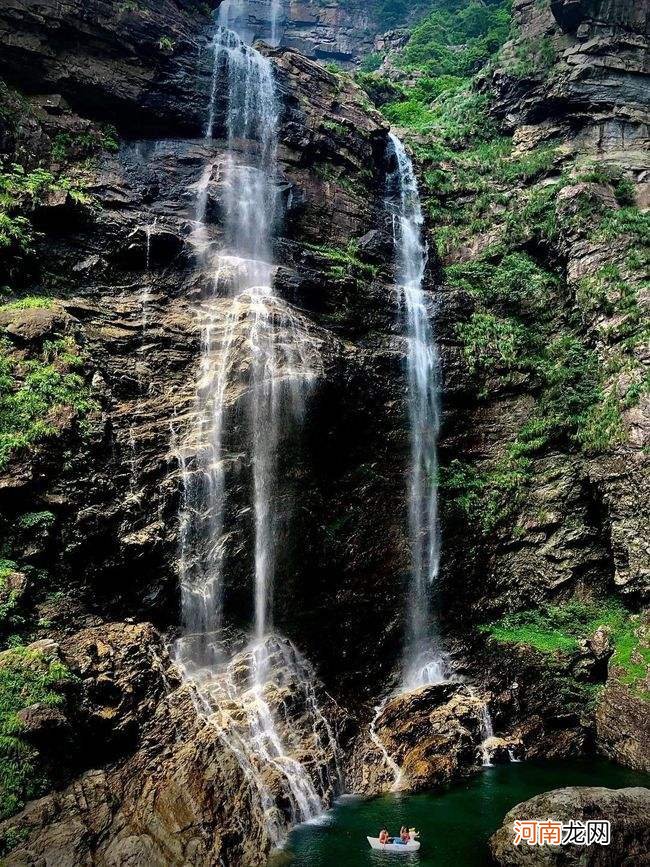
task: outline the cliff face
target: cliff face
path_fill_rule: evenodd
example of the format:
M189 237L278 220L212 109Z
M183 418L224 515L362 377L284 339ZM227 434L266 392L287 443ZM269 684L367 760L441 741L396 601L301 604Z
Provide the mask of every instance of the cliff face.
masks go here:
M642 379L646 349L637 324L648 314L641 273L630 265L630 254L644 243L633 227L624 224L626 201L613 191L620 178L630 182L629 205L643 209L647 203L647 95L643 91L647 19L622 4L614 11L585 3L580 17L572 3L569 27L558 3L549 8L521 2L514 5L517 38L505 46L494 69L485 72L479 85L490 98L490 110L504 132L513 134L514 161L548 157L548 167L522 169L523 178L516 184L493 180L491 201L479 231L459 239L447 259L459 274L464 265L479 261L498 262L503 252L523 251L551 277L549 310L545 339L553 340L574 330L586 352L595 352L603 369L602 392L621 398L621 426L604 445L594 442L581 449L547 447L532 450L532 478L519 509L515 499L514 511L486 548L490 605L524 607L524 594L535 600L566 597L583 587L617 591L637 600L648 598L648 577L642 516L648 487L643 444L647 442L647 394L624 401L633 381ZM475 364L471 381L480 391L476 415L468 422L464 414L469 395L450 391L449 456L458 457L458 436L465 437L466 449L479 461L517 437L522 427L539 413L540 383L515 358L512 371L506 362ZM513 210L540 203L545 187L550 201L549 231L536 225L531 212L522 239L512 239ZM447 304L459 312L444 319L445 335L453 339L466 299L452 293ZM530 297L528 310L518 312L519 319L530 334L541 320ZM609 272L629 285L629 307L606 282ZM484 309L501 316L517 312L497 299ZM593 226L608 210L620 224L598 231ZM486 597L483 573L478 579L482 606ZM539 56L540 45L548 54L545 60ZM461 208L466 190L458 190ZM463 414L455 421L458 403Z
M57 683L53 693L24 690L21 744L29 751L30 779L17 781L1 832L12 863L35 864L50 851L65 852L66 863L257 863L272 843L251 785L214 725L201 719L167 652L179 629L178 555L182 449L193 426L202 335L197 309L212 285L193 244L197 189L207 165L207 211L220 232L224 143L203 136L213 74L209 16L200 2L12 2L0 8L0 143L3 165L0 223L0 283L10 288L0 312L3 390L19 397L3 404L0 479L2 644L32 645L0 654L0 675ZM430 148L434 135L410 131L430 215L428 290L440 284L437 325L445 378L445 423L441 445L445 552L439 607L442 626L460 671L488 690L503 755L513 745L531 755L580 755L597 740L605 754L642 768L647 761L640 681L644 620L614 612L609 636L580 623L569 654L549 654L473 629L506 613L605 594L622 597L637 612L648 594L646 521L647 361L641 326L647 302L636 257L640 226L631 209L647 205L643 68L648 23L634 3L515 3L519 35L475 85L500 130L486 157L457 148L439 158ZM275 291L295 310L319 371L307 400L301 437L285 437L281 459L282 528L274 606L276 625L317 668L316 694L337 734L354 787L374 792L394 784L380 750L365 734L369 709L394 675L400 658L409 567L405 480L409 449L403 338L394 283L392 229L385 214L387 123L348 77L324 69L299 53L351 62L374 43L372 9L366 4L288 3L282 48L269 48L282 99L277 184L285 215L275 243ZM376 730L419 788L448 780L479 762L483 700L457 684L387 705ZM252 469L242 457L240 426L225 443L230 486L225 602L233 642L250 621L252 528L244 507ZM311 710L290 684L274 698L296 736L296 752L317 777L342 759L313 738ZM613 666L597 714L593 708L619 633L629 639L632 654ZM268 35L270 3L251 4L254 34ZM235 409L242 398L235 380L228 397ZM435 245L448 268L442 283ZM616 717L633 731L622 738Z
M514 36L474 84L497 122L499 138L477 143L440 163L428 156L424 136L415 139L423 154L423 169L443 186L430 185L430 200L446 229L448 216L456 235L441 245L447 272L440 332L445 355L447 425L442 444L446 467L446 573L442 611L455 612L453 632L467 623L468 605L482 624L509 612L605 597L625 599L633 612L646 607L650 586L647 557L648 441L647 345L644 337L648 300L642 262L647 252L647 14L633 4L514 3ZM517 733L533 752L539 748L547 755L586 748L594 736L593 700L579 686L602 682L608 668L594 659L593 643L564 663L526 649L527 636L517 630L533 621L516 617L496 629L482 653L474 646L469 655L489 667L484 677L494 692L493 711L507 730L509 715L524 724ZM635 622L641 693L647 673L647 636L643 615ZM607 689L600 714L604 733L617 695L623 707L625 687ZM633 722L630 752L648 756L647 737ZM480 146L495 155L494 165L476 167ZM610 731L605 736L609 755L625 755ZM632 688L626 712L634 719L639 695ZM624 672L610 664L610 679L615 685ZM551 628L553 616L530 630ZM586 623L574 635L590 639ZM596 387L593 398L584 400L584 388ZM467 557L468 531L475 544Z
M26 688L14 711L24 715L18 747L29 751L30 777L13 780L3 816L36 799L1 828L3 846L28 864L54 851L69 862L224 863L257 863L272 844L252 781L244 774L217 721L204 722L168 657L165 642L176 638L180 620L177 559L182 488L180 465L196 422L195 400L202 335L197 309L213 283L194 247L197 186L208 166L206 210L219 233L224 142L203 137L213 75L209 19L194 4L76 5L18 3L3 6L2 131L4 171L2 275L12 291L0 312L8 403L4 404L1 476L3 639L22 646L0 655L0 673L30 681L38 674L58 685L44 696L57 710L41 711L40 693ZM391 674L401 646L403 607L399 602L408 571L404 485L409 440L404 402L404 351L392 274L393 238L384 213L387 125L356 86L288 49L270 51L282 102L277 187L285 218L275 241L275 292L293 307L315 356L316 378L306 402L302 436L285 438L281 460L282 522L274 610L277 630L295 642L342 705L362 701L358 682ZM253 594L251 522L242 517L252 469L241 458L240 425L225 445L232 494L225 520L230 539L225 605L233 637L250 623ZM316 778L336 771L324 716L318 738L311 707L287 674L286 693L272 694L299 758ZM315 681L321 708L345 744L354 726ZM264 784L281 800L279 779L269 767ZM227 399L235 406L242 396L235 376ZM70 754L63 762L53 755L52 739ZM373 602L381 597L387 613L378 621ZM289 805L280 803L282 822L290 819ZM214 123L224 123L219 102Z
M103 37L110 47L89 45L79 76L121 90L119 104L105 89L96 95L105 113L130 127L139 110L156 127L165 120L158 112L160 82L184 80L192 57L192 98L165 104L167 138L126 140L113 155L101 149L104 128L74 112L66 96L82 111L87 85L76 80L58 33L78 25L77 9L62 23L59 10L47 7L38 20L43 69L40 94L24 98L29 122L6 134L16 151L53 161L55 176L74 176L83 188L83 202L52 182L29 214L39 229L33 249L8 260L14 282L29 294L55 296L46 309L10 307L2 313L14 359L40 359L44 341L71 339L77 345L91 404L82 437L74 415L58 421L59 437L22 453L17 450L3 469L8 523L17 524L26 510L51 512L44 549L27 557L30 567L44 565L53 576L52 593L64 583L77 587L73 604L80 618L138 616L164 627L178 623L176 558L180 481L175 450L192 424L196 366L200 350L200 329L192 311L211 277L196 267L189 239L195 204L197 173L211 152L201 138L212 70L204 20L196 19L192 44L178 38L171 53L139 44L140 60L122 41L123 20L118 12ZM375 664L376 625L363 597L383 573L381 590L395 615L387 619L386 632L393 656L400 639L399 587L391 578L406 573L401 469L408 449L406 423L393 383L402 381L396 306L390 293L392 244L383 213L385 124L352 86L289 51L275 60L285 105L282 119L279 186L286 205L284 227L277 241L277 287L284 297L304 311L320 351L323 375L310 398L301 451L286 456L287 496L294 491L293 530L284 547L276 605L278 624L339 678L350 658L350 672ZM251 602L247 538L235 542L228 589L236 623L247 621ZM145 87L121 85L101 70L105 55L123 51ZM25 35L22 49L3 56L3 72L15 83L35 48ZM349 523L342 517L349 502L390 504L383 523L371 514ZM219 152L215 152L208 208L219 209ZM362 573L361 596L352 596L347 575ZM83 138L93 156L76 160L75 148ZM27 554L19 539L10 556L20 565ZM168 31L187 20L168 11ZM65 85L64 94L51 94L53 83ZM116 75L125 74L118 56ZM67 82L57 78L67 68Z

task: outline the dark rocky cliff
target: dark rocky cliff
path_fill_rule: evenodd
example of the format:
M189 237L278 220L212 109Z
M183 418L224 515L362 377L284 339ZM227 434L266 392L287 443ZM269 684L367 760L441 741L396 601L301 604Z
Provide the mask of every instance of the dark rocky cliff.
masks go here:
M200 334L193 307L209 285L189 243L197 185L207 160L213 160L207 210L219 214L221 142L202 138L212 72L208 16L195 5L3 5L3 127L7 228L1 268L11 294L1 310L4 362L11 395L39 394L19 418L26 435L4 441L2 472L4 637L22 646L0 657L5 676L57 681L56 691L44 694L57 710L25 712L20 742L29 753L31 778L12 779L4 814L54 786L58 792L32 804L2 831L5 844L27 840L15 858L55 851L69 863L134 858L146 863L252 863L270 846L248 782L214 730L202 722L169 662L164 644L176 635L180 616L177 568L180 480L177 444L192 423ZM403 611L400 600L408 569L403 478L408 449L402 354L392 273L392 237L383 212L387 126L357 86L290 51L272 52L282 99L278 187L285 206L285 222L277 239L275 289L297 308L319 351L321 375L308 400L302 443L283 455L283 493L293 532L282 537L275 604L276 624L317 666L319 675L343 705L360 703L359 684L370 670L389 676L400 653ZM245 522L234 542L225 593L233 629L250 621L250 531ZM231 507L233 516L250 470L240 467ZM390 614L378 621L373 600L380 597ZM57 741L67 760L55 760L47 738ZM26 693L24 704L40 708L37 693ZM227 446L236 465L237 432ZM340 710L331 715L351 731Z
M197 2L11 2L0 7L0 141L3 163L0 283L9 287L1 311L4 389L38 395L36 404L24 398L18 419L30 437L3 440L0 480L2 638L22 647L0 654L0 675L53 679L56 702L37 694L21 712L31 771L2 813L19 813L0 826L11 863L35 864L47 852L58 851L64 863L258 863L269 843L249 785L232 756L199 717L166 652L179 627L177 563L180 483L177 443L191 421L201 337L193 310L209 284L189 244L197 181L205 163L214 159L208 208L218 216L220 142L202 138L210 86L209 11ZM576 755L595 748L639 768L647 766L643 688L629 682L630 660L611 671L596 712L593 696L606 681L613 648L607 634L579 634L569 655L554 656L474 630L506 613L605 595L626 599L626 627L636 648L648 586L646 345L640 337L647 297L632 252L639 234L624 202L647 207L646 22L635 3L517 3L518 35L473 86L490 100L490 116L515 150L488 159L515 169L497 178L487 168L477 186L462 148L439 162L429 149L434 135L410 132L432 218L427 229L448 270L445 282L432 254L427 288L441 284L438 327L445 373L443 627L461 670L489 691L496 728L530 755ZM284 47L270 50L283 97L278 180L286 216L277 240L275 290L298 309L319 350L321 374L309 398L303 436L283 454L285 516L275 602L277 627L304 651L333 699L324 698L351 763L349 778L362 789L382 788L380 758L364 734L379 685L391 682L400 656L409 561L404 479L409 443L404 401L403 340L397 325L392 239L383 209L387 123L353 82ZM476 762L480 702L471 691L443 689L389 708L380 728L421 787L450 779ZM527 465L504 466L535 423L557 411L548 399L550 371L585 360L598 366L599 398L619 397L614 420L595 418L596 447L582 449L569 422L546 431L543 444L520 448ZM293 3L284 40L316 57L349 61L370 49L374 34L367 6ZM535 363L466 339L475 313L522 321L535 335ZM226 591L233 633L249 620L250 607L249 528L232 545ZM515 312L496 294L478 299L466 284L480 284L512 253L527 256ZM541 364L539 343L565 353ZM591 228L606 213L610 233L594 237ZM246 487L249 469L241 467L234 491ZM261 35L267 19L265 4L257 13ZM238 454L237 434L227 445L230 458ZM421 724L433 733L424 743L417 733Z

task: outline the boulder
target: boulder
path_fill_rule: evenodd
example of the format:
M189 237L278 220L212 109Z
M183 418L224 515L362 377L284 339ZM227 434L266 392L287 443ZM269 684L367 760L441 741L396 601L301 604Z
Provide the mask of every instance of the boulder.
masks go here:
M650 773L650 746L649 701L622 681L613 676L609 679L600 699L596 712L596 747L602 754L619 763L638 770Z
M500 829L490 838L489 845L494 862L501 867L553 867L635 867L647 863L647 856L650 849L650 790L645 788L632 788L613 790L602 787L568 787L544 793L518 805L508 812ZM589 846L568 845L562 846L530 846L524 842L514 846L514 822L518 819L543 821L549 819L563 822L593 820L609 820L611 824L611 843L607 846L593 844Z
M355 760L354 785L356 790L374 794L383 791L421 791L446 784L475 770L481 762L478 748L484 737L485 702L468 687L458 683L447 683L424 687L398 695L388 700L375 718L370 733L362 738Z
M64 334L71 326L73 319L57 305L50 307L38 307L22 309L11 309L0 312L0 326L14 343L21 345L28 344L39 344L46 340Z

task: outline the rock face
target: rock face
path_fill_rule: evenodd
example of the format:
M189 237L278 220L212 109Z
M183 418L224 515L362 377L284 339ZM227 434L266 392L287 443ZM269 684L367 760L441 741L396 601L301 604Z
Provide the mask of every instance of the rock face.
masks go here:
M358 745L353 759L352 790L372 794L388 791L420 791L446 784L467 774L479 766L481 759L478 746L486 735L484 728L484 715L485 703L466 686L451 683L426 687L390 698L375 717L370 734L364 733ZM493 752L497 752L497 744L492 744Z
M153 865L262 864L272 841L268 839L267 822L254 788L229 745L220 722L199 716L193 691L182 683L154 629L150 625L113 623L82 631L56 650L78 680L78 693L68 717L47 715L37 706L22 714L30 739L38 733L61 737L62 725L76 760L78 775L66 788L28 804L25 810L0 825L0 840L10 830L21 841L2 862L8 865L36 865L45 862L60 865L143 863ZM268 701L283 705L284 721L297 745L296 754L318 773L338 759L333 753L319 754L315 746L316 728L310 705L302 703L299 691L286 684L284 693L271 696ZM278 784L279 770L268 767L266 783L272 792ZM97 764L108 762L106 769L84 768L91 757ZM330 703L319 698L322 707L335 718Z
M2 321L16 358L37 358L45 338L75 336L84 358L84 377L97 408L82 439L75 419L61 420L75 454L65 457L64 437L23 455L17 454L2 472L7 524L15 524L25 502L53 514L49 547L31 557L30 566L51 565L80 591L70 603L83 617L136 616L164 627L177 622L177 577L175 573L180 485L176 448L191 426L201 335L195 307L212 278L196 267L190 236L198 174L211 155L216 166L208 207L219 208L219 144L204 142L197 119L193 138L127 139L117 154L104 154L84 184L93 206L82 205L68 233L60 233L37 211L44 238L35 256L23 264L23 282L48 288L53 272L66 290L51 310L9 310ZM284 104L280 140L278 186L287 205L284 226L277 241L276 291L303 311L321 348L323 375L310 396L301 451L287 455L288 496L292 489L300 506L292 510L293 531L283 550L276 604L277 626L340 682L341 658L357 671L359 657L375 664L376 625L365 597L381 573L385 599L398 601L408 561L403 515L403 473L408 451L407 418L394 386L404 382L401 362L404 352L391 285L392 242L383 211L385 124L356 88L291 51L273 56ZM228 605L236 621L247 620L252 595L246 537L234 543ZM80 119L67 107L52 115L34 106L23 148L33 144L37 129L41 154ZM343 503L382 503L386 524L369 516L348 526ZM212 58L206 49L191 82L205 112ZM58 11L47 5L36 22L58 58ZM18 79L28 51L17 47L0 64L7 77ZM400 606L394 604L382 640L396 650L400 640ZM91 42L83 74L98 74L100 49ZM186 112L167 131L178 136L194 122ZM117 13L106 38L121 42L122 24ZM55 70L48 65L40 82L45 91L55 86ZM161 58L148 56L141 60L147 69ZM205 49L203 25L194 24ZM300 539L300 551L291 549L291 539ZM145 97L134 92L131 107ZM17 542L15 559L25 557ZM318 609L331 612L324 621Z
M216 235L220 232L222 140L203 138L212 72L208 21L199 6L103 3L83 11L74 4L15 2L0 10L0 26L10 49L2 54L2 147L29 172L44 163L53 171L38 196L22 190L16 209L33 228L33 248L3 247L0 269L22 299L0 311L4 352L17 388L25 387L31 371L53 365L56 381L75 385L76 406L53 403L46 434L36 428L33 442L13 448L0 466L0 519L13 565L0 590L20 613L8 632L50 637L78 682L65 714L34 705L21 711L22 735L38 749L55 730L72 749L53 793L30 803L0 828L0 840L20 840L7 863L55 863L250 864L263 862L272 843L267 809L229 739L250 709L231 706L230 721L207 715L166 657L165 644L176 637L179 621L177 559L181 486L178 449L192 431L201 340L198 306L213 285L192 245L197 183L209 165L207 206ZM283 519L291 517L292 533L283 533L274 608L276 624L316 666L311 693L295 682L265 684L266 701L282 722L282 734L328 803L338 768L327 728L352 736L353 726L320 686L322 679L340 704L360 705L363 671L390 673L402 641L402 593L409 569L403 481L409 446L403 365L405 350L393 280L393 236L384 209L386 124L355 85L290 50L269 50L281 98L277 183L285 218L277 234L275 292L294 309L318 348L319 376L308 398L301 444L282 454ZM250 556L252 526L238 514L251 470L242 465L236 427L226 457L237 473L227 524L233 539L224 594L233 634L249 621L253 595ZM282 829L294 818L283 793L281 772L264 767L264 786ZM391 613L379 626L371 603L379 592ZM314 721L315 694L324 717ZM215 134L224 121L217 105ZM248 664L237 658L235 674Z
M0 281L17 301L0 309L3 357L19 390L35 370L74 391L75 402L54 400L30 442L14 444L0 462L0 527L4 540L0 593L2 639L46 639L76 677L64 709L35 704L21 710L22 737L39 751L54 736L71 749L54 792L31 802L0 827L0 839L19 840L7 864L91 864L259 864L272 844L263 806L226 736L244 725L249 706L233 703L223 719L202 709L166 653L179 632L178 552L182 446L191 440L202 338L198 308L214 286L193 243L198 185L206 172L206 208L215 240L221 230L224 105L217 100L213 139L204 136L213 72L210 9L193 0L81 2L11 0L0 7L1 143L3 163L49 174L31 190L15 178L14 236L0 248ZM315 781L333 777L339 760L325 735L332 728L346 754L349 786L368 792L427 788L461 777L481 763L485 702L463 683L431 687L387 701L368 735L377 684L392 684L401 650L409 555L405 491L410 442L405 404L404 345L393 272L394 242L385 207L387 125L354 83L295 51L351 63L371 46L373 6L302 1L283 6L282 47L268 47L281 99L277 187L285 215L275 240L274 290L310 339L317 376L306 403L302 435L281 451L282 518L274 609L276 627L314 664L313 688L324 713L315 726L312 700L292 678L264 684L264 697L282 719L282 732ZM556 446L531 458L529 498L517 505L516 525L477 541L475 526L446 517L442 608L460 670L485 682L500 738L485 743L495 759L520 742L529 756L581 755L594 739L594 720L577 686L603 683L611 650L603 634L549 671L536 652L489 647L468 630L500 612L616 589L636 605L648 595L644 465L647 422L641 405L627 408L623 422L630 436L603 458ZM532 37L546 38L563 51L558 77L516 77L499 65L482 84L494 97L494 110L523 152L559 136L570 150L605 153L629 174L640 202L646 182L637 149L645 139L639 59L645 25L630 4L516 3L516 15ZM476 383L459 343L456 326L474 311L469 294L449 284L441 290L439 325L446 391L443 454L493 464L531 415L538 385L529 381ZM556 215L561 227L552 253L566 264L567 281L546 300L554 312L577 300L594 349L605 364L626 335L621 311L597 312L581 297L581 286L612 259L612 244L595 243L576 222L585 198L602 204L617 201L611 184L577 179L563 189ZM224 524L229 537L224 593L228 635L239 640L252 608L251 523L245 505L252 469L242 457L240 424L224 447L233 492ZM611 683L599 709L597 743L604 754L644 767L642 710ZM501 224L459 246L450 259L461 264L508 230ZM281 824L292 821L278 773L266 768L265 785ZM270 3L251 3L253 36L269 36ZM433 236L425 288L434 291L440 278ZM606 387L628 389L628 368L613 374ZM237 413L245 369L227 396ZM251 667L245 652L232 660L234 678ZM614 260L622 265L630 250L621 243ZM529 237L531 256L550 256ZM629 720L630 738L621 737L619 717ZM335 793L323 783L325 802Z
M539 795L513 808L505 817L503 827L490 838L490 847L495 863L503 867L514 867L518 865L568 865L602 867L631 867L645 862L650 844L650 835L647 818L650 807L650 791L643 788L612 790L600 787L577 787L560 789ZM593 844L589 846L530 846L524 843L514 846L514 821L518 819L543 821L550 818L562 822L604 819L611 822L611 843L607 846Z
M311 58L326 61L333 61L345 65L353 65L373 50L379 29L376 2L361 2L357 0L347 0L343 3L323 3L318 0L282 0L276 19L275 38L282 46L294 49ZM248 4L247 24L252 38L272 42L273 0L255 0Z
M650 773L650 733L648 729L648 703L645 698L633 692L629 686L613 678L608 683L598 706L596 717L597 744L600 751L606 756L627 766Z

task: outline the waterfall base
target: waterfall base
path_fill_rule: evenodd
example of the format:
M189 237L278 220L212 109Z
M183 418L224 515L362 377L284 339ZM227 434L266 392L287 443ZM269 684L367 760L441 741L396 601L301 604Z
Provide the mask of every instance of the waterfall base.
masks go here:
M261 812L271 846L279 846L291 826L318 818L331 803L341 786L338 749L333 726L327 716L336 716L337 710L329 699L324 711L312 668L287 639L271 635L247 645L218 670L196 669L184 672L192 687L196 708L216 734L225 749L234 756L249 789L249 795Z
M509 761L509 751L517 752L520 746L513 741L493 737L488 745L485 740L485 701L474 693L471 687L457 682L446 682L416 689L390 698L378 708L368 734L359 742L353 759L352 784L353 790L369 794L377 794L389 791L420 791L451 782L478 769L484 761L484 748L489 750L489 759Z

